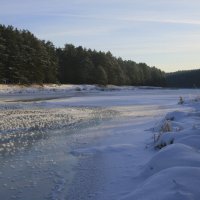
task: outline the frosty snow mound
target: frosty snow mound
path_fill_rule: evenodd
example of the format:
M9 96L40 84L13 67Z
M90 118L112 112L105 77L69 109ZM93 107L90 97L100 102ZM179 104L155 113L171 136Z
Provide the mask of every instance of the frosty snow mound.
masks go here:
M198 152L194 149L186 145L182 144L173 144L164 148L157 153L146 165L143 173L145 176L149 176L154 174L164 169L177 166L183 166L200 167L200 153Z
M121 199L126 200L196 200L200 200L200 192L199 188L200 180L200 125L199 121L200 117L199 110L200 112L200 101L196 100L194 101L187 101L187 105L194 108L187 112L182 112L176 111L167 114L163 120L152 129L154 136L154 146L159 150L143 167L139 176L143 181L132 193L126 195Z
M200 168L198 167L172 167L161 171L152 176L145 181L132 193L121 199L122 200L198 200L200 196L200 192L199 188L200 182Z
M196 148L200 148L200 141L198 144L196 141L192 142L192 138L200 136L200 126L199 121L200 117L199 113L200 107L200 102L191 103L193 104L189 104L191 107L196 108L187 112L181 112L177 111L167 114L165 118L155 127L152 129L154 132L154 137L155 147L160 148L170 144L179 142L180 143L187 144L192 147ZM187 141L183 140L183 138L187 138L191 141L188 144Z

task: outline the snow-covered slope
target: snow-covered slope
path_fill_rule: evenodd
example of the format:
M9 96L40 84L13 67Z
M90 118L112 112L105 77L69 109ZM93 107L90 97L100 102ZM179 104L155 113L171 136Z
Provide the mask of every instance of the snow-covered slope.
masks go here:
M147 179L132 193L123 198L125 200L198 200L200 196L199 183L200 185L200 167L183 167L182 168L181 163L179 167L171 167L161 171L160 172L155 174L149 178Z
M196 98L195 101L187 100L182 106L188 106L192 108L191 110L182 112L178 111L169 113L152 129L154 136L154 146L158 151L143 167L139 176L143 180L141 184L129 194L124 196L122 200L157 200L155 199L164 200L198 200L200 197L199 183L200 185L200 113L200 102Z

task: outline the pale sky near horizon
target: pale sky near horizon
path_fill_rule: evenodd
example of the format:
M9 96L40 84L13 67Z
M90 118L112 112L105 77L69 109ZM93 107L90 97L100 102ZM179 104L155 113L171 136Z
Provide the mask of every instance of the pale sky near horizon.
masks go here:
M151 66L155 66L167 72L174 71L200 68L200 0L70 0L0 0L0 24L11 25L20 29L28 29L39 38L52 41L58 47L63 47L67 42L76 46L80 45L84 47L104 51L110 51L115 56L120 57L138 62L144 62Z

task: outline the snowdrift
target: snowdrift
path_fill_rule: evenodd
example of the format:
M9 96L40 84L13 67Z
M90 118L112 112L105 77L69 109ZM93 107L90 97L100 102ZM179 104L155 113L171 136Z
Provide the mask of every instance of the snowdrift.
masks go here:
M142 185L132 193L122 199L125 200L198 200L200 196L199 183L200 185L200 167L173 167L161 171L152 176L148 179L144 181Z
M183 106L188 106L192 108L187 112L183 112L177 111L169 113L158 123L152 129L154 141L153 145L158 151L142 168L139 178L143 180L141 184L131 193L121 198L124 200L174 200L198 200L200 197L200 192L199 188L200 180L200 114L200 101L196 99L192 100L184 101Z

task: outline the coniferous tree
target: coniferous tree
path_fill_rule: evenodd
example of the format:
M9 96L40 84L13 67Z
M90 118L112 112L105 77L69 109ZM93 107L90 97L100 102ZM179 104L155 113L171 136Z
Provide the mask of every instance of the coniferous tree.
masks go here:
M98 65L95 70L95 76L94 76L96 80L96 83L100 85L107 85L108 81L107 75L104 69L101 65Z
M5 68L6 67L5 64L7 60L7 56L8 57L6 53L6 45L5 40L2 35L2 30L0 30L0 83L6 83ZM1 29L2 29L1 25L0 28Z
M180 71L172 73L167 74L166 77L166 83L168 87L177 87L194 88L199 88L200 86L200 69L196 70L192 70Z
M10 83L40 83L57 82L57 75L56 71L58 66L57 65L57 56L54 47L50 43L38 40L33 34L28 31L15 29L11 26L6 27L1 25L0 28L0 70L1 68L0 77L0 81Z
M121 85L163 85L165 78L164 73L154 67L152 69L144 63L140 63L138 64L132 61L125 61L120 58L115 57L109 52L106 53L84 48L80 46L76 47L70 44L66 44L63 48L55 48L53 44L49 41L42 41L38 39L30 32L26 30L21 30L15 29L11 26L6 27L0 24L0 82L29 84L34 83L57 83L58 81L61 83L86 84L100 84L104 85L108 84Z

